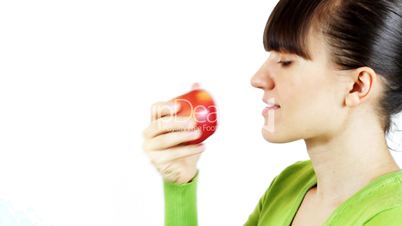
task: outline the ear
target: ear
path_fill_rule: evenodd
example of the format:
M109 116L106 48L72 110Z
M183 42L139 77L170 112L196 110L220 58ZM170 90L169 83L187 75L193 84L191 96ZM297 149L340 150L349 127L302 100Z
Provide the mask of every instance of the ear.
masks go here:
M377 79L377 74L371 68L367 67L361 67L356 69L351 72L352 80L350 84L349 91L345 98L345 105L351 107L357 106L359 104L367 100L368 96L372 94L374 85Z

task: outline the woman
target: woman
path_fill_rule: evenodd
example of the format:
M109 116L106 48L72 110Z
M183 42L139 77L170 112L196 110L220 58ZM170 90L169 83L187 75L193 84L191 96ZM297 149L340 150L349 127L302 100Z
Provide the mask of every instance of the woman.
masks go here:
M251 85L264 91L263 102L279 105L278 109L270 108L264 111L265 123L262 130L263 137L271 143L284 143L304 139L310 160L296 162L285 169L273 180L244 225L249 226L271 225L275 226L356 225L372 226L377 225L402 225L402 172L388 150L385 136L390 130L391 116L402 111L402 0L280 0L269 17L264 33L264 47L271 55L251 79ZM196 198L196 186L198 175L196 163L203 149L202 145L182 146L177 144L198 138L199 134L186 131L173 131L194 128L194 124L167 120L178 110L172 107L170 114L167 110L158 115L153 114L154 119L150 126L144 130L144 149L164 178L165 204L165 222L166 226L197 225ZM170 103L162 102L153 106L167 108Z

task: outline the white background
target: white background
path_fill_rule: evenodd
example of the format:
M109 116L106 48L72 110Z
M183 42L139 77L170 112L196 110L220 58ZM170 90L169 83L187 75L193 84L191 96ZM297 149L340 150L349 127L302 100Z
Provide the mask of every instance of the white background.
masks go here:
M243 225L275 175L294 162L308 158L303 141L284 144L270 144L262 138L260 131L264 121L262 117L262 92L251 87L250 78L267 56L262 43L262 36L266 20L277 1L211 1L158 0L128 1L92 1L86 0L54 1L14 1L0 2L0 199L6 200L22 211L32 210L46 224L65 226L106 226L163 225L164 209L162 180L142 150L142 130L149 124L151 103L169 99L189 91L192 83L197 82L212 93L218 106L219 127L216 133L205 142L207 147L199 162L200 176L198 187L198 213L200 225ZM402 164L402 153L393 153L398 162Z

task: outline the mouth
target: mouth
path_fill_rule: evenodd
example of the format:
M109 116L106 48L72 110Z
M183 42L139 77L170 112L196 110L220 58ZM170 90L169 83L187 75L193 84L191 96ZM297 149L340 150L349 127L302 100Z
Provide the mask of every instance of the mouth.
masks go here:
M262 114L265 117L267 117L269 112L272 111L278 111L276 110L280 109L280 105L274 104L267 104L267 106L263 109Z

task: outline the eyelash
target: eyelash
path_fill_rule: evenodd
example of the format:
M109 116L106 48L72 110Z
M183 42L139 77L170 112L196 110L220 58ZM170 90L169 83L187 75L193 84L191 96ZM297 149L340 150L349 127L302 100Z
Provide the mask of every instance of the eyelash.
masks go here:
M280 63L283 67L287 67L291 65L292 63L292 61L280 61L277 63Z

